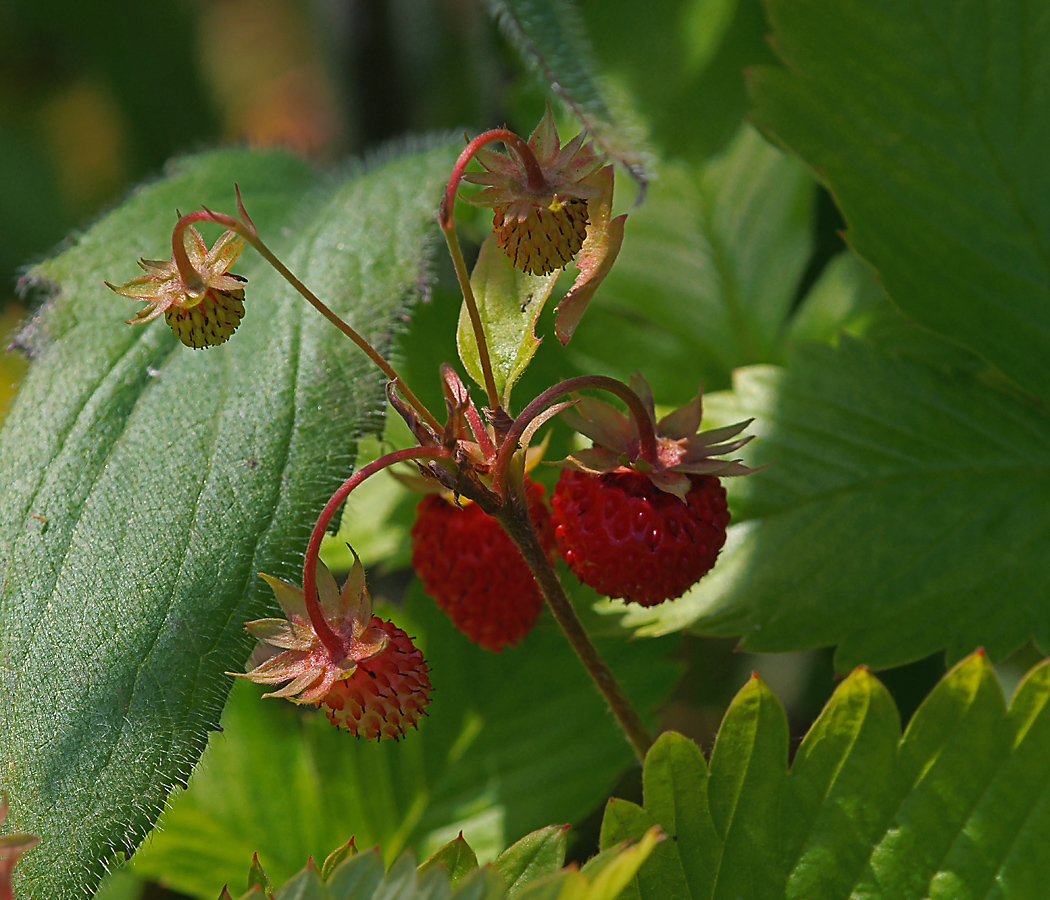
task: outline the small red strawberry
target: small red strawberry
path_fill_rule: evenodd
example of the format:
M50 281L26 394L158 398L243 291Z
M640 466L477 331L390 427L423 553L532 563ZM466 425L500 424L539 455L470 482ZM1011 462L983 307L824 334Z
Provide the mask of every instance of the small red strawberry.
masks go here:
M374 616L370 625L386 634L389 641L380 653L358 664L352 675L337 681L320 701L331 724L349 731L353 735L371 740L385 737L397 739L405 735L405 727L415 727L429 701L430 684L427 666L422 655L405 632L391 623Z
M542 595L524 559L496 520L482 511L477 504L466 502L461 509L439 494L429 494L420 501L411 534L413 542L412 563L426 590L457 628L473 641L494 652L518 643L533 626L543 605ZM534 482L526 482L530 517L545 550L553 552L554 542L542 486Z
M361 738L403 737L407 726L415 726L429 700L430 683L427 666L422 655L402 629L372 614L372 600L366 586L364 568L354 553L355 562L341 591L325 565L318 561L317 592L321 614L334 635L342 641L342 652L336 656L320 637L310 614L303 589L292 584L263 574L286 617L262 619L247 623L246 629L259 639L245 673L231 673L258 683L281 686L263 697L284 697L296 703L323 706L331 723Z
M651 391L641 375L633 377L631 385L647 412L656 441L655 458L643 459L638 423L609 405L584 397L563 414L577 430L591 438L595 446L569 456L552 498L552 518L558 550L579 580L608 596L650 606L680 596L712 568L725 541L729 517L725 491L717 476L746 474L752 471L738 462L713 458L740 448L749 438L733 440L749 422L697 434L702 416L701 396L657 422Z
M675 495L659 490L646 475L628 471L597 475L565 469L552 497L552 522L559 551L579 580L605 595L650 606L681 595L711 569L725 541L729 516L724 488L715 476L689 476L692 485L684 503Z

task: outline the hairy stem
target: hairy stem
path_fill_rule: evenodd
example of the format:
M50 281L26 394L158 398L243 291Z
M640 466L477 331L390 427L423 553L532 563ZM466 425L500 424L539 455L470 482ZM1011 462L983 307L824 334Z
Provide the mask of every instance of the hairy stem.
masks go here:
M640 457L652 465L657 461L657 443L654 428L648 412L638 395L626 384L607 376L589 375L575 377L561 382L544 391L526 406L513 422L504 439L492 471L493 492L503 497L509 464L517 447L520 437L530 423L560 397L571 392L586 389L599 389L613 394L623 400L638 429Z
M177 236L190 224L197 221L208 221L217 223L241 236L305 299L339 330L359 347L384 373L389 379L397 383L399 391L409 403L432 428L440 432L441 427L437 420L408 387L390 364L370 343L323 302L276 257L259 236L253 224L247 224L231 216L206 210L188 214L180 219L175 232ZM182 273L182 263L177 249L174 256ZM184 242L173 239L173 248L179 247ZM185 263L193 270L187 256ZM183 245L181 252L184 257L186 253Z
M346 654L347 650L342 641L330 628L319 605L316 584L316 569L322 540L337 510L353 490L372 475L396 463L414 459L434 459L449 456L449 452L441 448L412 447L392 452L366 465L356 472L335 492L322 511L313 529L306 553L303 574L303 588L305 601L310 619L316 633L331 655L333 660L341 660Z
M644 762L645 756L652 744L652 738L622 687L591 641L570 602L551 563L542 548L530 521L524 504L511 501L495 515L523 555L556 619L576 653L609 706L640 762Z

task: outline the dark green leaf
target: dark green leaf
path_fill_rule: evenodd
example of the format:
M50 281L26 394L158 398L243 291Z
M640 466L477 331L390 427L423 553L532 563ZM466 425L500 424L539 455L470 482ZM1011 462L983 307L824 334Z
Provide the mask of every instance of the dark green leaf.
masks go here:
M230 208L235 179L265 238L297 272L383 349L418 286L436 200L454 148L408 152L331 182L290 156L230 151L181 160L166 179L140 190L58 257L32 270L31 279L51 285L56 296L22 337L36 358L0 435L0 773L15 803L11 824L44 836L43 844L19 869L37 897L81 896L94 887L113 853L133 850L151 827L173 786L186 780L219 716L230 681L222 672L240 667L249 645L242 624L271 604L254 573L261 570L292 577L317 510L351 467L356 436L378 424L383 382L372 365L249 251L235 269L249 277L246 320L231 342L198 353L179 345L163 321L135 328L122 324L137 308L102 285L132 276L136 256L165 256L176 207Z
M653 141L669 156L699 161L723 148L739 127L749 107L744 80L744 67L775 61L765 38L770 30L760 0L634 0L585 0L580 6L603 71L630 95L636 108L644 110Z
M771 464L756 474L727 482L736 519L716 569L681 599L648 611L630 610L626 622L656 633L691 626L709 633L743 636L743 646L758 650L791 650L838 644L836 663L840 671L860 663L881 667L906 663L945 648L953 660L981 645L999 659L1032 637L1050 647L1050 613L1045 586L1050 578L1050 557L1042 550L1050 526L1050 419L1044 410L985 378L971 355L941 341L924 341L922 360L845 338L837 349L812 346L798 353L788 369L756 368L738 372L736 391L722 416L757 416L749 464Z
M916 4L906 0L847 0L829 5L821 0L769 0L775 46L786 67L758 69L753 82L758 122L802 156L830 186L848 224L850 244L876 267L891 297L909 317L978 351L1032 393L1050 398L1050 225L1050 173L1044 155L1050 136L1050 8L1021 2Z

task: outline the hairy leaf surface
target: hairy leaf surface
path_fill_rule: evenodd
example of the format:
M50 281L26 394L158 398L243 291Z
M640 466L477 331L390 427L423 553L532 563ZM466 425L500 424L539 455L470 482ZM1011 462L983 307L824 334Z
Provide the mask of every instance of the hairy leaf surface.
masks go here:
M379 425L383 384L375 367L248 250L234 269L248 277L245 321L227 345L194 352L177 342L162 319L142 328L123 324L138 308L102 285L132 277L136 256L167 257L176 207L230 209L235 179L264 237L299 275L384 351L406 304L418 292L435 202L454 147L418 148L330 178L285 155L222 151L177 161L166 178L139 190L57 257L31 270L31 281L46 284L55 295L21 338L36 358L0 435L0 781L13 800L10 825L43 836L42 846L20 865L19 874L35 898L80 897L92 890L113 854L132 851L151 827L173 786L186 780L218 719L230 684L223 671L239 668L249 648L242 624L273 604L256 575L260 569L294 578L313 518L353 463L356 436Z

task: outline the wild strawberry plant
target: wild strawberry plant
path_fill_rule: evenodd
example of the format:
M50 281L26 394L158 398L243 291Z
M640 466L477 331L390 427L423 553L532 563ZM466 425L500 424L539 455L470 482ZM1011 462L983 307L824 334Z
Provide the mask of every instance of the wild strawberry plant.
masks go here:
M1045 147L1049 17L1029 5L852 1L719 4L583 7L600 63L590 61L573 8L542 0L492 0L497 19L568 112L561 124L538 103L529 128L407 144L332 175L284 154L225 150L182 159L25 278L50 296L16 340L34 361L0 434L0 725L0 787L6 794L0 896L87 897L121 863L197 897L238 896L249 859L249 895L331 897L1039 897L1050 879L1049 667L1031 669L1007 705L992 666L1028 641L1046 648L1048 389L1042 367L1050 325ZM830 646L844 678L797 748L778 699L756 675L729 706L711 751L657 726L676 674L673 636L687 630L767 653ZM899 665L939 652L953 665L906 725L872 669ZM565 829L605 799L619 774L644 761L641 803L609 799L594 860L567 869ZM850 245L812 273L816 178L836 201ZM612 75L652 132L647 151L595 75ZM662 66L629 48L683 33ZM365 583L410 558L419 579Z

